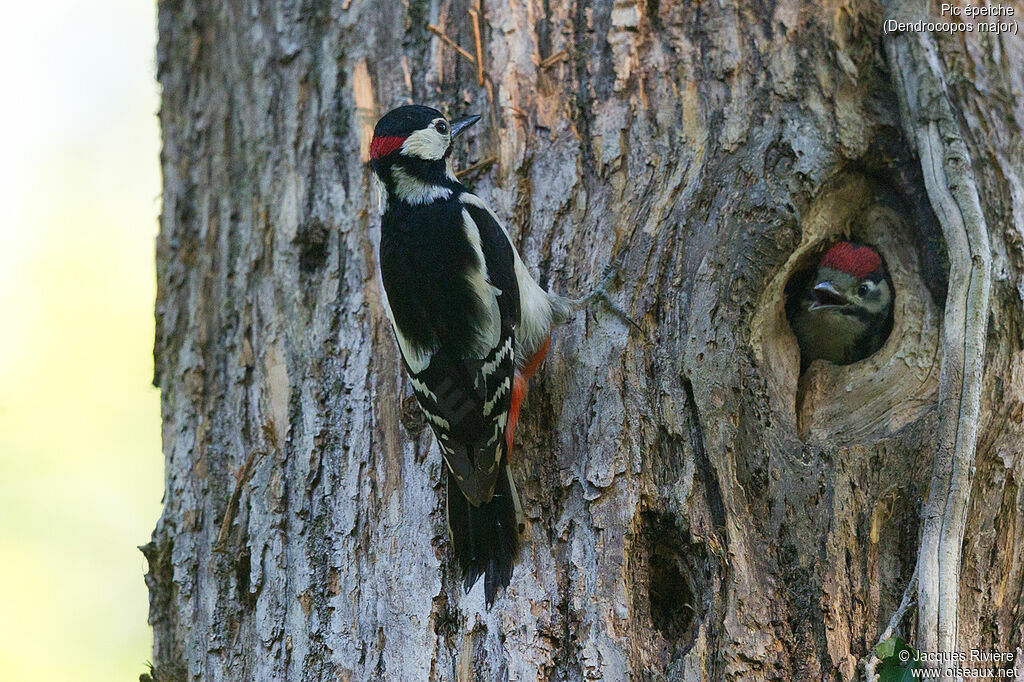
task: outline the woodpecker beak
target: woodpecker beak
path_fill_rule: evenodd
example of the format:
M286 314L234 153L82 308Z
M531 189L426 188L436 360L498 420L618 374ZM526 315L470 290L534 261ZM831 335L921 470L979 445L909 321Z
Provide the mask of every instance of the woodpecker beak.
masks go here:
M813 288L812 293L814 299L808 309L810 311L838 308L848 305L849 301L845 295L837 289L833 283L829 281L817 283Z
M472 115L451 123L451 132L450 137L453 139L466 129L478 121L482 117L479 115Z

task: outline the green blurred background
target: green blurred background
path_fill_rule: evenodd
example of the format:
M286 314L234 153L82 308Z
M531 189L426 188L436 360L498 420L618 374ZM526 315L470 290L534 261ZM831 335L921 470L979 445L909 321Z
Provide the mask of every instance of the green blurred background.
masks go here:
M0 680L136 680L150 657L144 558L135 547L146 542L159 514L162 479L158 391L151 386L155 240L159 202L158 88L154 81L155 5L139 0L64 1L7 4L0 30L0 68L4 94L0 110L0 440Z

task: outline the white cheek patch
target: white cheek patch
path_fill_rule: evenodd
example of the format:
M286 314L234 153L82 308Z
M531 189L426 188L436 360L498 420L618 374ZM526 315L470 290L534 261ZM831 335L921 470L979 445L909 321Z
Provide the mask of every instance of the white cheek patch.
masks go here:
M867 283L870 289L868 294L863 300L864 307L872 313L879 314L892 304L892 291L887 281L883 280L877 283L871 282Z
M426 160L440 160L444 155L449 143L448 135L442 135L432 126L415 132L408 136L401 148L403 156L414 156Z

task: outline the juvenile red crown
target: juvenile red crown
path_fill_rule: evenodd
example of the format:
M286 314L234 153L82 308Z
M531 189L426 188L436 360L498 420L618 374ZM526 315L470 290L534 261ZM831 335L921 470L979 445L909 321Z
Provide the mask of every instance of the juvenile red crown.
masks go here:
M821 262L821 266L847 273L858 279L862 279L882 268L882 262L878 253L870 247L843 241L836 244L826 253Z

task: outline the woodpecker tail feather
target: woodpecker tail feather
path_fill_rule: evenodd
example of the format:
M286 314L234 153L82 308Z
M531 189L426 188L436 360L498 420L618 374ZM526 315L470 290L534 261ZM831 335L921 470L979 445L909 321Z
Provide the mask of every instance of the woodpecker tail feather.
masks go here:
M464 588L468 593L482 574L485 578L485 596L487 607L491 606L498 591L510 583L518 547L519 522L522 515L518 497L507 463L496 482L494 495L490 501L479 506L472 505L459 489L453 475L446 470L447 482L447 519L453 548L464 577Z

